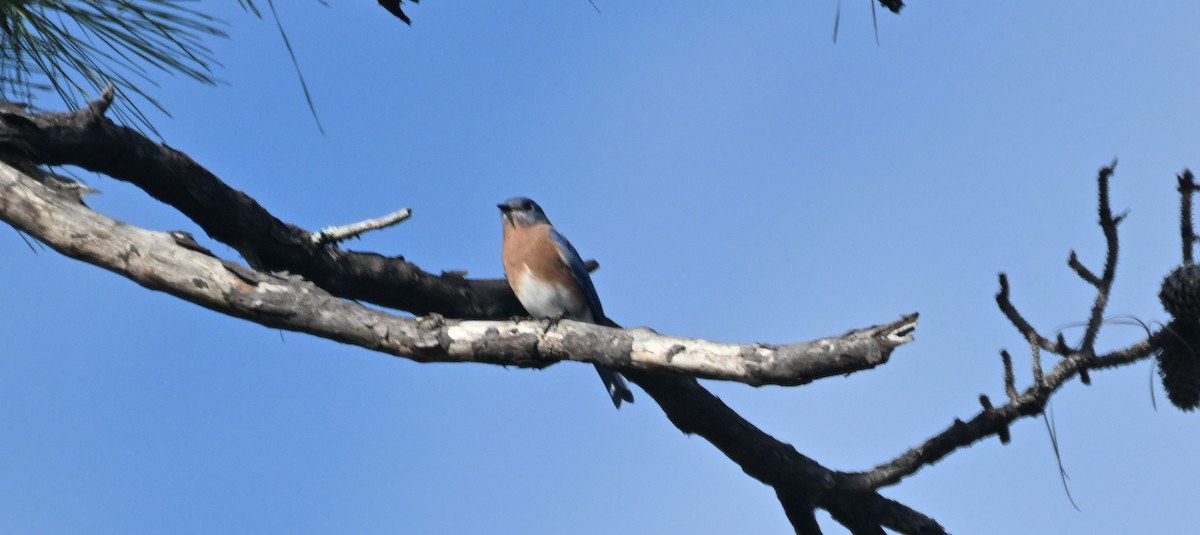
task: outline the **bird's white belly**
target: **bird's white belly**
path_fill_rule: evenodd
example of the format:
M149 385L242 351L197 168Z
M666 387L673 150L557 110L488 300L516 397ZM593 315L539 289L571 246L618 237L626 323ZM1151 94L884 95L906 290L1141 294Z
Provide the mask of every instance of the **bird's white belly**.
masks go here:
M543 281L533 277L530 271L526 269L518 286L520 290L515 293L523 306L534 318L560 319L564 318L588 322L593 322L592 315L585 302L574 299L572 293L560 285L550 282Z

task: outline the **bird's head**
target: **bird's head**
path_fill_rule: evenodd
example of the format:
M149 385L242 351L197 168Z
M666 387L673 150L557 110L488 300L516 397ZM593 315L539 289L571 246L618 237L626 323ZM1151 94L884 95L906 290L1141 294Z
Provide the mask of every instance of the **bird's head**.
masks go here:
M501 211L504 222L515 226L528 226L545 223L549 223L549 221L539 205L531 199L524 197L515 197L497 205Z

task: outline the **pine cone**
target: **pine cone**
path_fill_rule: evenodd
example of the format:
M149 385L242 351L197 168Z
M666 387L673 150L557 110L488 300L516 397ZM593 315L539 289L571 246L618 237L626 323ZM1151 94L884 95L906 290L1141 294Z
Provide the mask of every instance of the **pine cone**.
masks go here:
M1183 320L1177 319L1167 326L1168 335L1163 337L1163 346L1157 358L1160 377L1165 391L1172 404L1184 411L1191 411L1200 406L1200 319Z
M1188 264L1175 269L1164 279L1159 296L1164 307L1174 318L1187 319L1193 319L1200 318L1200 266L1193 264Z

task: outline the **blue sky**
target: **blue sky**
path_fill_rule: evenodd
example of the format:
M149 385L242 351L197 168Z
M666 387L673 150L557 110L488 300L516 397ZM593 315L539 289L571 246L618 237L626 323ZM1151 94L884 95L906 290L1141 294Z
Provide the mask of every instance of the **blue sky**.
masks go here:
M205 4L227 22L231 40L210 42L222 63L219 88L166 77L157 93L174 116L154 119L164 138L287 221L312 229L413 207L414 219L348 246L405 257L430 271L465 269L477 277L500 277L498 201L518 194L536 198L584 256L603 263L593 277L607 312L617 321L673 334L740 342L802 341L921 312L917 338L881 368L794 389L707 383L746 418L833 469L867 470L978 410L978 394L1003 398L999 349L1013 351L1022 388L1030 377L1024 342L995 308L996 272L1009 273L1014 300L1037 326L1078 338L1093 295L1065 266L1069 249L1099 270L1104 244L1095 220L1095 172L1117 157L1113 207L1128 210L1110 316L1166 321L1156 296L1161 277L1180 261L1174 174L1198 166L1200 7L1184 2L912 2L900 17L880 12L877 48L867 1L843 2L839 43L830 42L836 2L596 2L510 2L430 0L408 9L416 24L405 28L372 2L278 3L327 133L316 130L274 24L238 11L235 2ZM14 231L0 229L7 284L0 285L0 471L0 531L7 533L784 533L791 530L770 489L746 476L705 441L680 434L643 392L633 406L615 412L588 365L564 364L541 371L412 362L226 318L45 250L32 253ZM1197 417L1169 407L1145 362L1066 386L1051 406L1077 512L1065 497L1043 422L1019 421L1008 446L987 439L883 491L961 533L1177 533L1195 529ZM149 229L201 231L183 217L126 184L93 175L92 207ZM1101 333L1100 349L1119 348L1143 335L1136 326L1110 325Z

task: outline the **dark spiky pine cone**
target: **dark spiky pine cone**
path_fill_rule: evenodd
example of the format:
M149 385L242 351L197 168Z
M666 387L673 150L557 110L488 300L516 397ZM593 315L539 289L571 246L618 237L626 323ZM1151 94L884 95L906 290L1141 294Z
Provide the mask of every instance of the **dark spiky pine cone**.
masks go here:
M1200 320L1194 319L1176 319L1169 324L1162 343L1162 349L1157 357L1159 374L1168 397L1175 406L1184 411L1190 411L1200 407Z
M1200 318L1200 266L1193 264L1179 266L1164 279L1159 296L1164 307L1174 318Z

